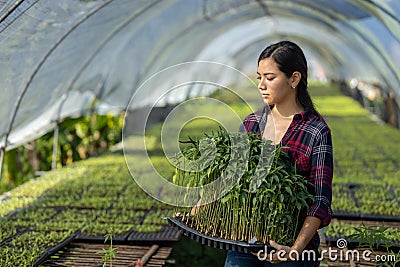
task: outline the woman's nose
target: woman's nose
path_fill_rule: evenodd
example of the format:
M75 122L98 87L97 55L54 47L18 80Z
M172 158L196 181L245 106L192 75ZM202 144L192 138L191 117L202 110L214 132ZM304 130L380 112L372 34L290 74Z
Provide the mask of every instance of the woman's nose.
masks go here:
M258 88L261 90L266 90L266 88L265 84L262 79L260 81L259 79Z

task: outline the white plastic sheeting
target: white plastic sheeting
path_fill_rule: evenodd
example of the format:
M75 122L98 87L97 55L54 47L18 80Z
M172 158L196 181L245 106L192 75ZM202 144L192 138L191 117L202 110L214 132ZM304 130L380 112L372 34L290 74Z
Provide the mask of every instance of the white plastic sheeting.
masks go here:
M396 0L256 0L219 0L115 0L93 1L63 0L17 0L12 1L0 0L0 147L9 149L40 136L48 131L64 118L84 114L91 106L94 99L98 100L96 110L101 113L125 110L133 94L151 76L164 69L173 65L196 60L213 61L231 66L250 74L255 73L257 56L268 43L283 39L295 40L304 48L311 62L319 62L328 78L355 78L369 82L379 82L388 91L400 96L400 2ZM143 94L143 100L133 104L129 108L139 108L154 102L172 82L164 77L156 82L164 85ZM188 97L208 93L197 85L177 94L169 94L167 101L176 103ZM219 74L222 83L235 82L236 77L228 77ZM187 68L184 75L190 77L196 75Z

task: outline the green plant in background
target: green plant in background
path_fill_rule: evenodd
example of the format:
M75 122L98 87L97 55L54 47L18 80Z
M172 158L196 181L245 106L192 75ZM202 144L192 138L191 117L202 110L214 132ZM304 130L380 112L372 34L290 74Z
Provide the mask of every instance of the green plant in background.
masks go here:
M77 118L68 118L59 124L58 152L57 161L59 165L64 166L72 163L98 154L106 151L115 144L121 141L121 134L123 123L123 115L100 115L92 113L88 115ZM5 157L4 170L4 182L2 178L0 185L0 193L8 190L25 182L34 177L36 171L47 171L51 169L54 138L54 130L37 139L7 152Z
M261 139L255 134L239 133L232 135L221 130L214 134L205 134L207 140L212 140L215 147L200 148L200 140L189 138L188 146L183 149L182 153L176 155L177 167L173 182L186 187L203 186L220 178L237 180L233 188L221 198L214 201L214 194L216 190L223 190L223 187L202 192L201 199L211 203L200 207L194 216L187 216L184 222L198 231L210 236L239 241L249 241L256 237L258 241L265 243L270 239L282 244L289 244L293 243L301 227L299 221L300 213L305 210L312 199L307 187L312 185L302 176L297 174L295 168L288 159L283 147L280 146L276 148L267 139ZM243 175L236 174L240 160L245 163L248 159ZM242 136L248 143L239 142L233 146L230 139ZM197 160L198 166L191 166L193 171L187 171L188 160ZM214 152L215 156L211 163L206 160L198 160ZM242 155L236 158L235 154Z
M395 255L396 259L395 261L389 262L377 263L377 266L391 266L395 267L400 261L400 252L397 253L397 256L391 248L393 244L393 239L396 239L395 234L393 234L394 230L390 227L384 226L382 223L382 226L367 226L363 223L361 226L353 228L356 232L348 237L359 240L359 247L366 247L370 248L372 252L376 255L375 249L379 249L379 246L384 246L386 251L392 255Z
M102 254L103 256L102 260L103 264L103 267L106 267L108 260L110 263L110 267L112 267L112 263L113 259L115 259L118 248L114 248L112 242L114 236L111 232L111 234L106 234L104 243L106 243L109 239L110 241L110 245L108 249L104 249L104 247L102 251L97 252L97 254Z

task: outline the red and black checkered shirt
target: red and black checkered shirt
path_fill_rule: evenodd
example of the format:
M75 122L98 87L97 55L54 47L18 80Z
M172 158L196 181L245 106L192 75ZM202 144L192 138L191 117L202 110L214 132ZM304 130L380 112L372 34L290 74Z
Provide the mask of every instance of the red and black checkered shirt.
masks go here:
M296 165L298 173L310 179L314 186L311 193L314 195L314 200L307 212L302 216L303 221L306 216L313 216L321 219L321 227L327 226L331 220L332 212L331 208L332 192L333 164L333 157L331 132L328 126L322 117L310 111L304 111L295 115L287 131L281 141L280 145L287 147L287 151L290 157ZM247 116L241 126L240 130L258 134L261 137L266 124L267 112L267 107ZM319 244L319 239L317 233L305 249L317 249Z

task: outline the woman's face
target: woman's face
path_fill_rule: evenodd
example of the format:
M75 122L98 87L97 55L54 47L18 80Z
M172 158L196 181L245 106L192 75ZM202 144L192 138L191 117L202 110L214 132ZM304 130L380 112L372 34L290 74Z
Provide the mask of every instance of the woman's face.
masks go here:
M292 88L291 79L287 77L284 73L280 71L275 61L271 58L265 58L260 61L258 67L257 76L258 81L259 79L258 86L264 101L268 105L272 105L270 104L278 105L295 97L295 92L296 90Z

